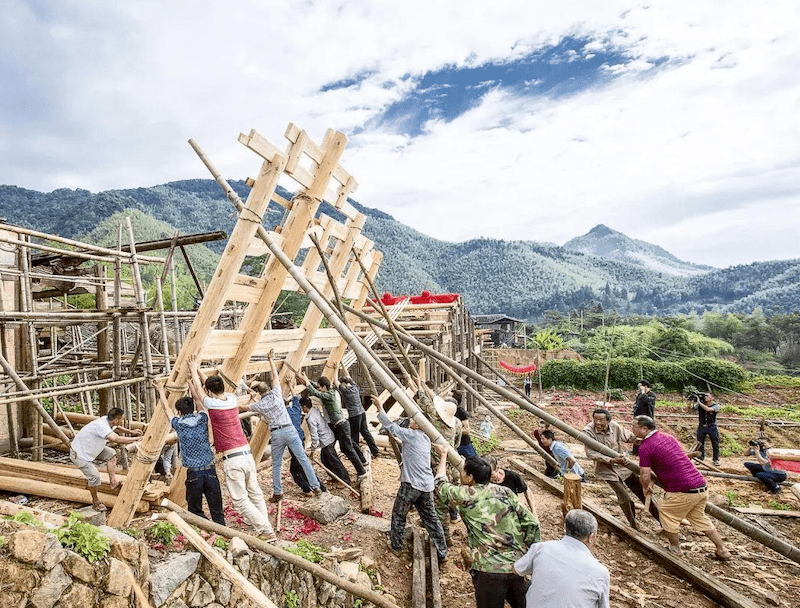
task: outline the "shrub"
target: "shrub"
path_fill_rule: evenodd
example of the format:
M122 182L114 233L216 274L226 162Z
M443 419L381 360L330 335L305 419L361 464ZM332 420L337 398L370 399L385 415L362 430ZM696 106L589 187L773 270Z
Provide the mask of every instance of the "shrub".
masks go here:
M493 433L489 439L484 439L478 435L472 435L471 438L477 453L482 456L489 453L499 446L501 440Z
M83 516L73 510L70 514L67 524L55 531L57 537L61 544L79 554L92 563L106 556L110 551L110 544L108 538L102 533L98 527L83 521Z
M176 526L170 522L164 521L159 521L148 529L148 535L154 540L162 543L166 545L172 543L172 542L178 534L178 530Z
M608 392L609 399L613 401L621 401L625 399L625 396L622 388L611 388Z
M304 539L300 539L294 547L287 548L286 550L307 560L313 563L320 563L322 560L322 554L324 550L321 546L318 546Z
M10 518L11 520L16 522L21 523L28 525L32 525L38 527L42 527L43 525L37 518L27 511L20 511Z

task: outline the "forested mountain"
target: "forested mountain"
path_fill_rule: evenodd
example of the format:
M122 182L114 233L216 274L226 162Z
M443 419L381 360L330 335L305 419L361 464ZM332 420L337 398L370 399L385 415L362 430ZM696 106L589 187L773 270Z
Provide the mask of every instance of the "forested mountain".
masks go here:
M800 295L800 260L765 262L716 270L683 262L657 246L635 240L601 225L561 247L550 244L480 238L460 243L448 243L421 234L380 211L351 202L368 217L363 231L385 255L378 277L378 288L392 293L461 292L473 314L502 313L526 320L540 319L547 310L569 311L599 304L620 313L661 314L700 312L708 309L748 312L759 306L767 313L796 311ZM114 214L133 209L145 215L137 218L148 225L146 238L170 237L174 226L184 234L216 230L232 231L235 217L234 209L213 179L173 182L153 187L101 192L61 189L46 194L11 186L0 186L0 215L9 222L70 238L110 239L111 225L100 226ZM269 227L279 224L284 209L272 203L263 223ZM231 181L231 185L244 200L250 191L242 181ZM144 222L144 216L150 216L164 224ZM332 215L339 214L325 204L322 211ZM213 267L213 258L202 261L205 268ZM209 245L219 253L224 243ZM288 198L292 194L280 190L281 195Z

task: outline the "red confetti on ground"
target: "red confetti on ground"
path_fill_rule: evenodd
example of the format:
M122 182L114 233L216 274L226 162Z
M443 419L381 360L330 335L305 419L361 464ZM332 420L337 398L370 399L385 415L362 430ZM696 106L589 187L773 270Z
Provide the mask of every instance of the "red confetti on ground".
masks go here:
M291 505L284 505L282 513L282 526L281 535L285 538L289 540L295 541L314 532L318 531L322 528L317 521L304 515Z
M231 526L231 522L243 527L246 525L244 520L242 516L235 510L230 500L224 507L224 514L227 526Z
M383 516L383 512L372 509L370 509L369 513L370 515L378 518L382 518Z

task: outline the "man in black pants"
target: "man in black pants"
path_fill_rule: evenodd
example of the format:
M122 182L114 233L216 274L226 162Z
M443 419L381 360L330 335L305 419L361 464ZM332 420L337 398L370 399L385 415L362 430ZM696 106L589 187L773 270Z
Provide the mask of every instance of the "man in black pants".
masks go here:
M366 463L359 447L359 435L363 436L373 458L378 456L379 450L367 425L366 414L363 406L359 387L347 373L343 365L337 388L341 396L342 401L348 413L348 418L352 443L362 457L362 462Z
M312 383L303 373L298 373L296 377L297 381L307 387L308 394L321 399L326 420L339 443L341 451L353 465L360 479L366 477L367 473L362 461L363 457L353 445L350 434L348 420L344 415L341 407L339 392L331 386L330 380L324 376L320 376L317 383Z
M655 406L656 398L655 394L651 392L649 381L643 379L638 382L638 391L635 403L633 407L632 414L635 419L638 416L643 415L655 420ZM638 447L639 443L638 440L633 443L632 454L638 456Z

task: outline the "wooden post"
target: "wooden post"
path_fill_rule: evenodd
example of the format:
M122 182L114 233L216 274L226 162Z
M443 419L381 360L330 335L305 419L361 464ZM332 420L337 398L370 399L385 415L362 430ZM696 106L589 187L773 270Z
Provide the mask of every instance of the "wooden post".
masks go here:
M110 342L109 332L111 328L110 322L107 321L98 323L96 339L97 343L97 361L103 363L107 363L111 360L110 351ZM105 266L97 263L94 268L98 283L95 290L96 309L105 312L108 310L108 295L106 287L106 275ZM106 388L98 390L99 407L98 414L102 415L107 414L108 410L113 407L113 390Z
M167 328L165 312L163 300L161 277L156 277L156 296L159 309L160 326L162 333L162 347L164 359L164 373L168 375L171 371L169 346L167 332Z
M430 568L432 608L441 608L442 604L440 582L438 557L438 553L433 542L429 540Z
M426 577L425 556L422 533L418 527L413 527L413 562L412 585L412 608L425 608L426 604Z
M126 216L125 220L129 241L131 256L130 260L138 306L140 310L140 319L142 348L144 356L145 368L145 378L149 381L154 375L152 356L150 345L149 326L146 310L147 306L147 298L141 280L141 275L136 252L136 246L130 217ZM147 385L144 389L145 396L145 408L148 420L152 415L156 399L155 394L155 389Z
M565 516L568 511L574 509L582 509L581 490L582 481L580 476L574 473L565 473L563 480L564 494L563 496L562 511Z

